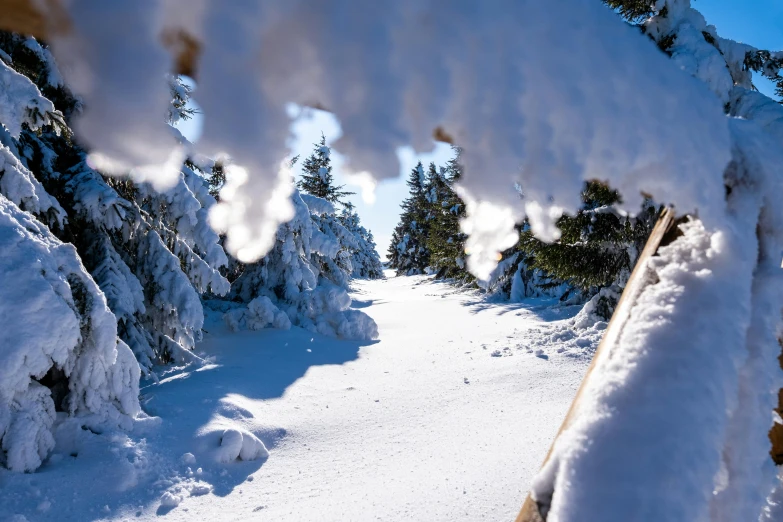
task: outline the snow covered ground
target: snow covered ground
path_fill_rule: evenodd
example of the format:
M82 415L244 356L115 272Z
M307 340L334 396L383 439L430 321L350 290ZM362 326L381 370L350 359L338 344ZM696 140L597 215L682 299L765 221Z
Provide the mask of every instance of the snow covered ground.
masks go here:
M370 343L332 340L299 329L230 333L216 312L207 316L205 341L196 347L210 364L169 370L158 383L142 382L142 404L151 417L138 423L133 433L94 433L63 424L58 431L56 451L35 474L17 474L0 468L0 520L259 520L392 521L513 520L575 393L600 334L594 328L577 336L567 321L579 307L556 308L552 302L537 300L519 304L495 304L422 276L355 282L354 303L378 322L381 340ZM244 455L255 460L233 460L242 439ZM267 459L256 438L270 451Z

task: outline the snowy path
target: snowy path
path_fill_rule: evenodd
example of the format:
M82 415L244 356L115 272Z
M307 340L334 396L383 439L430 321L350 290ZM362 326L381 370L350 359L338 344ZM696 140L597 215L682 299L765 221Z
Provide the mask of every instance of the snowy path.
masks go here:
M421 276L357 283L354 302L378 322L381 340L373 344L317 339L303 330L227 333L214 316L202 348L217 364L195 371L179 371L142 390L146 410L161 417L163 424L115 441L113 449L94 449L94 457L80 466L64 457L21 480L7 473L0 474L0 485L11 494L8 509L39 505L27 519L83 520L103 517L114 519L321 521L393 521L512 520L572 398L587 364L586 358L536 356L520 343L532 330L545 328L558 313L528 305L492 305ZM218 464L210 459L222 431L226 426L252 431L266 443L271 453L269 460ZM63 491L49 490L62 479L74 484ZM179 459L186 452L194 453L195 463ZM173 493L167 506L159 501L166 491ZM30 500L36 489L43 506Z

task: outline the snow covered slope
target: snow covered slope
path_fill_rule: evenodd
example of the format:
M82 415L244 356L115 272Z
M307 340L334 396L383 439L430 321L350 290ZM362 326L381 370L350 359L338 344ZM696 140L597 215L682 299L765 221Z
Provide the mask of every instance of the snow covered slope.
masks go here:
M138 520L163 518L173 520L366 521L513 520L586 368L591 347L584 336L563 335L576 308L558 309L541 300L512 305L492 304L421 276L357 282L353 302L379 324L380 341L369 343L328 339L300 329L229 333L219 314L207 315L205 342L199 345L209 365L174 369L157 383L142 383L142 404L153 418L137 423L136 431L96 434L83 430L58 432L55 453L35 474L15 474L0 469L0 521L19 514L30 520Z

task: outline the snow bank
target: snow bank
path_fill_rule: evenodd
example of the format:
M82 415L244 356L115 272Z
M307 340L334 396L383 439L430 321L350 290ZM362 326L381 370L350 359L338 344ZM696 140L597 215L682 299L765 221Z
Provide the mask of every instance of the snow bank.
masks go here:
M54 445L52 430L56 409L62 409L92 425L108 424L128 427L140 410L138 399L140 369L127 344L117 340L117 321L109 310L104 296L82 265L73 246L63 244L31 216L0 195L0 285L4 293L0 306L0 315L3 319L0 329L0 437L2 441L2 459L11 470L31 471L39 467ZM42 324L57 325L57 328L41 328Z

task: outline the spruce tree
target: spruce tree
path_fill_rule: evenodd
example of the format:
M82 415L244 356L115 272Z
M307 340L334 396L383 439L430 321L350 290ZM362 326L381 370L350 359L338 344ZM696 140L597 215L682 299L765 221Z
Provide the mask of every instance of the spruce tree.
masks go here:
M345 245L352 244L354 235L338 221L333 204L322 199L294 190L291 200L295 210L294 218L278 228L276 242L270 253L257 262L245 265L241 274L232 285L230 297L247 305L234 306L226 315L227 323L233 328L257 329L270 325L284 329L292 324L328 336L355 339L373 339L377 337L377 327L372 319L362 312L350 309L351 299L347 292L352 270L351 260Z
M315 144L313 152L304 162L302 166L302 177L296 184L302 192L324 199L332 203L343 203L345 197L355 193L342 190L344 185L336 186L334 183L330 154L330 149L326 144L325 137L322 135L320 142Z
M633 217L621 214L615 206L622 201L619 193L604 184L595 181L586 183L582 196L583 206L575 216L564 215L556 222L561 231L561 238L553 243L545 243L535 238L527 226L522 231L518 248L523 253L528 267L541 270L543 275L537 284L544 289L565 284L571 289L563 297L578 291L585 299L597 294L604 288L612 290L601 295L596 311L599 315L608 319L611 315L617 300L656 221L659 209L648 201L637 216Z
M465 217L465 204L454 189L454 184L459 181L462 173L462 168L459 162L459 148L454 148L455 156L447 163L446 167L438 171L432 166L430 170L428 197L428 208L430 215L430 232L427 243L427 247L430 253L430 264L435 271L438 277L452 278L464 282L473 281L473 276L466 270L465 247L466 235L460 230L460 220Z
M392 243L390 247L390 267L395 269L398 275L410 275L424 273L430 262L430 254L427 244L430 222L428 218L427 181L422 165L420 161L412 171L407 182L409 189L409 196L403 202L401 206L402 210L400 221L394 231Z
M104 294L109 307L117 319L117 334L131 347L145 373L150 372L154 364L193 359L190 352L201 335L203 314L199 294L225 294L229 283L220 273L227 261L218 237L207 224L207 209L215 201L209 194L205 179L191 160L183 166L175 186L160 194L148 184L105 176L88 165L86 152L73 139L64 114L51 110L51 102L39 94L32 98L31 123L21 129L15 145L23 152L17 156L34 181L44 187L52 198L36 198L44 221L58 238L75 246L83 263ZM53 95L58 104L70 115L78 103L62 83L48 51L34 40L4 33L0 38L0 49L8 56L18 56L21 60L15 66L40 85L40 89ZM186 102L190 91L179 79L171 78L172 101L168 113L160 116L169 123L192 116ZM0 189L5 195L16 198L12 176L5 174ZM2 74L14 74L3 64ZM67 219L58 218L56 212L67 213Z
M356 239L357 246L351 252L352 277L357 278L378 279L383 277L383 269L373 236L371 232L361 225L360 219L352 204L346 204L338 217L339 221L347 230L353 234Z
M0 37L0 81L5 87L0 135L0 286L4 293L0 305L0 316L7 318L0 333L0 357L4 364L0 387L0 464L16 471L32 471L39 467L54 446L56 411L78 423L80 418L94 430L130 427L139 410L139 366L127 344L118 338L117 316L110 310L109 295L96 283L104 269L88 272L73 239L92 231L78 229L67 197L39 166L53 167L59 155L51 146L36 147L50 138L73 147L66 117L41 91L66 95L48 50L32 39L2 33ZM76 106L62 99L57 102L65 109ZM18 70L13 69L11 56L19 57ZM57 325L45 329L36 325Z

